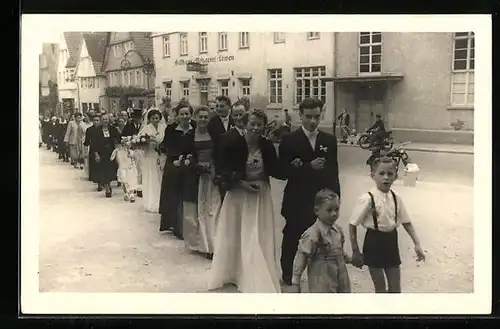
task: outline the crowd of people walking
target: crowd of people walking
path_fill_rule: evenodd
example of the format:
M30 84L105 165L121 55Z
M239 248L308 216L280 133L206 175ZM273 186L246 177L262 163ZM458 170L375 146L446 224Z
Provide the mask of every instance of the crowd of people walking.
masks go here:
M344 232L335 222L338 218L341 194L337 156L337 141L334 135L318 130L323 104L319 99L305 99L299 104L302 127L283 135L277 151L274 142L262 136L268 125L267 113L258 109L251 110L248 103L241 101L234 103L226 96L220 96L209 106L193 107L182 99L170 112L156 109L124 111L117 115L90 111L84 114L76 113L66 120L53 117L49 120L40 118L41 142L59 154L59 159L70 163L78 170L84 170L88 178L107 199L113 196L111 182L117 181L122 187L126 203L141 199L144 211L159 214L159 232L170 232L177 238L184 241L186 247L213 261L206 283L208 290L215 290L227 284L235 284L241 293L260 293L299 292L302 273L307 266L309 292L351 292L346 264L350 263L357 267L368 266L377 292L400 292L399 273L400 262L396 230L401 224L413 239L419 260L424 260L424 254L400 196L392 191L391 186L396 178L394 163L389 159L376 159L371 172L376 187L362 194L349 223L349 234L353 248L351 256L344 249ZM276 223L270 182L270 178L286 181L281 210L286 223L281 232ZM358 247L356 228L361 225L368 230L361 253Z

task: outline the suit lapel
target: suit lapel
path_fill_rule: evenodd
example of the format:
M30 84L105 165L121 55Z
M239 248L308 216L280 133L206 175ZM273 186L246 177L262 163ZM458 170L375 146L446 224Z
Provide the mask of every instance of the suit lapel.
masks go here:
M318 130L318 135L317 135L315 147L314 152L316 154L318 154L320 150L320 145L323 145L321 144L323 135L321 131Z

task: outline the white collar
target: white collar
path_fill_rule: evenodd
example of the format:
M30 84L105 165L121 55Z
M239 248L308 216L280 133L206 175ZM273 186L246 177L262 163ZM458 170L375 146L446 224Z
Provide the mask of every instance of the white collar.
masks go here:
M180 124L174 129L176 130L184 132L184 128L183 130ZM189 126L188 131L194 129L192 125L190 123Z
M225 117L220 117L220 116L218 117L222 120L220 121L227 122L228 122L230 118L230 115L229 115Z
M304 126L301 126L302 129L306 136L311 137L317 136L318 135L318 131L317 127L313 132L311 132L304 128Z

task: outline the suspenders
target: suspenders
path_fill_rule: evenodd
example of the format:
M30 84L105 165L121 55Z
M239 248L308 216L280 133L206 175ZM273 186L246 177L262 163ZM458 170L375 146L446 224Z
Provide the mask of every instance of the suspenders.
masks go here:
M372 215L374 224L374 228L377 232L378 230L378 217L377 215L375 203L373 195L371 192L368 192L369 196L370 195L371 201ZM393 197L395 208L395 221L397 224L397 220L398 208L397 199L395 194L391 189L390 191Z

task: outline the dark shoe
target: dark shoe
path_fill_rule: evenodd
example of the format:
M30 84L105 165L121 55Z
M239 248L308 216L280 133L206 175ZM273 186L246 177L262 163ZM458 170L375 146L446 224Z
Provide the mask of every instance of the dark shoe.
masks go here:
M105 192L106 199L107 198L111 198L112 194L112 192L110 191L109 191Z
M137 191L137 196L141 198L143 197L143 195L142 191Z
M119 182L117 182L117 187L121 187L122 184Z
M205 257L210 260L214 259L213 258L213 253L206 253Z
M291 277L285 276L283 276L282 279L283 283L290 286L292 285L292 282Z
M102 185L98 185L97 190L99 192L101 192L103 189Z

